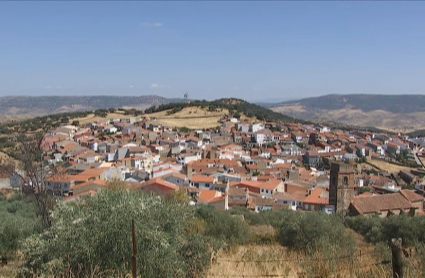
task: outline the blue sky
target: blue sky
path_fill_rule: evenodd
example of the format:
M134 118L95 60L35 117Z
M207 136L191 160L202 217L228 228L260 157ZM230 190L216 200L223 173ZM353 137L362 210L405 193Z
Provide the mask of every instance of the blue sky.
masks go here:
M223 97L235 97L251 100L291 99L328 94L368 93L391 94L425 94L425 2L276 2L206 1L194 2L71 2L67 1L47 2L0 2L0 95L136 95L155 94L167 97L182 97L187 90L191 98L212 99Z

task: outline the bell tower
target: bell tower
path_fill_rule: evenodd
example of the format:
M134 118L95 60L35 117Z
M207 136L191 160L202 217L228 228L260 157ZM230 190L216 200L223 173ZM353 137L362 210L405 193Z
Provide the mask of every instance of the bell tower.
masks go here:
M354 167L352 164L339 162L331 162L330 178L329 203L335 207L335 212L340 213L347 214L350 203L354 200Z

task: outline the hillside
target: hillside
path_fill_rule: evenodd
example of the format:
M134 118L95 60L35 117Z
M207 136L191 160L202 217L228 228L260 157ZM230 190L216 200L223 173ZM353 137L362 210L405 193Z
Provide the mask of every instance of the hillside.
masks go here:
M220 110L228 110L231 115L238 117L243 115L249 118L253 118L254 117L259 120L265 121L286 122L293 122L297 120L292 117L290 117L263 107L240 99L232 98L222 98L214 101L196 100L189 103L174 103L162 104L157 107L155 106L149 108L144 111L148 114L167 110L171 110L172 112L167 114L173 114L178 112L187 107L199 107L203 109L207 109L207 112L217 112Z
M150 119L155 119L156 123L168 126L181 128L184 127L191 129L201 129L214 128L220 125L220 121L225 116L229 115L229 111L225 109L219 109L215 111L209 111L208 109L196 106L190 106L184 108L176 113L172 113L172 109L162 111L149 114L145 116Z
M181 102L168 102L172 99L161 99L165 103L151 106L145 109L136 110L127 108L129 107L114 109L98 109L94 111L83 110L78 112L50 113L46 115L21 120L16 118L12 121L0 124L0 134L8 134L17 130L25 132L30 131L35 131L41 128L46 128L76 121L81 125L104 119L126 119L136 116L143 116L160 124L167 125L173 127L195 129L214 128L220 125L220 120L228 116L232 117L236 117L249 122L258 121L291 122L300 122L300 121L269 109L239 99L229 98L211 101L199 100L192 101L189 103ZM113 106L117 107L125 101L121 101Z
M94 110L98 109L117 108L131 108L144 109L151 106L176 101L176 99L167 99L159 96L151 95L145 95L141 96L43 96L37 97L21 96L13 97L15 96L1 97L0 100L0 109L2 112L3 119L0 121L15 119L21 119L52 114Z
M264 105L274 111L306 120L332 121L350 125L365 126L370 126L403 132L415 130L423 127L425 120L425 95L369 95L360 94L356 95L328 95L284 102Z
M184 127L192 129L214 128L220 125L220 120L227 116L233 116L249 122L253 122L258 120L262 121L293 122L298 120L282 114L274 112L272 110L238 99L230 98L226 98L212 101L197 100L186 103L181 102L175 103L162 104L158 106L153 106L145 110L145 116L156 121L158 123L174 127Z

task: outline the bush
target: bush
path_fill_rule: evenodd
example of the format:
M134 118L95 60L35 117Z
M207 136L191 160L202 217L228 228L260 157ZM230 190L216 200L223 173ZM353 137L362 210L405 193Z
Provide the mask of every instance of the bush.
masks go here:
M316 252L327 251L330 249L335 251L335 253L350 253L354 252L355 242L351 235L347 234L344 227L337 216L331 216L318 212L300 213L290 212L283 215L284 218L278 233L279 241L282 245L298 251L302 251L311 254L315 254Z
M381 229L382 231L381 219L378 217L370 217L359 216L355 217L346 217L344 223L346 227L350 228L360 234L364 236L367 242L377 243L382 240L382 234Z
M39 219L36 214L36 206L33 199L28 197L16 195L8 199L1 195L0 202L0 255L9 258L14 257L15 252L21 247L21 241L33 234L41 231L41 227Z
M230 214L235 215L243 215L246 222L250 225L256 226L269 225L275 228L279 228L283 220L285 215L292 212L288 210L272 211L263 211L258 213L254 213L246 208L239 207L235 207L230 210Z
M398 216L393 216L386 218L371 217L373 218L359 216L355 217L346 218L344 224L350 228L364 236L367 241L375 244L381 242L388 243L393 238L403 238L403 246L412 246L418 243L425 243L425 238L422 231L425 230L425 217L410 217L406 215L400 215Z
M247 244L251 239L251 234L250 229L246 222L237 216L233 216L229 213L224 211L217 211L214 207L206 206L200 206L196 212L196 216L203 220L205 223L205 235L221 241L225 243L228 248L241 244Z
M27 268L34 276L47 275L58 277L70 273L74 276L86 277L99 275L99 273L114 269L123 276L130 272L131 266L132 247L131 224L132 219L136 220L138 249L138 273L143 277L199 277L204 270L210 265L209 257L210 243L206 238L188 233L186 229L194 220L194 209L188 205L175 202L168 202L155 196L145 195L140 192L128 192L124 190L103 190L95 197L82 198L78 203L61 204L54 212L52 227L41 235L33 236L26 241L23 250Z

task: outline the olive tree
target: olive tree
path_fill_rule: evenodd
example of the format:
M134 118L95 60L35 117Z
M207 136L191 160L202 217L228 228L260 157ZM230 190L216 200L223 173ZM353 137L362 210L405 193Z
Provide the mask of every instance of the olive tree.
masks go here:
M113 270L122 275L128 274L131 270L132 240L131 221L135 219L138 247L138 272L143 277L198 277L210 265L210 245L206 237L189 233L187 228L191 226L191 222L195 220L194 209L186 204L175 202L169 202L156 196L146 195L140 192L121 190L103 190L95 197L86 197L72 203L61 204L53 211L52 226L42 234L31 237L24 244L23 253L27 263L28 273L38 276L45 274L57 277L69 273L76 276L97 276L102 272Z

